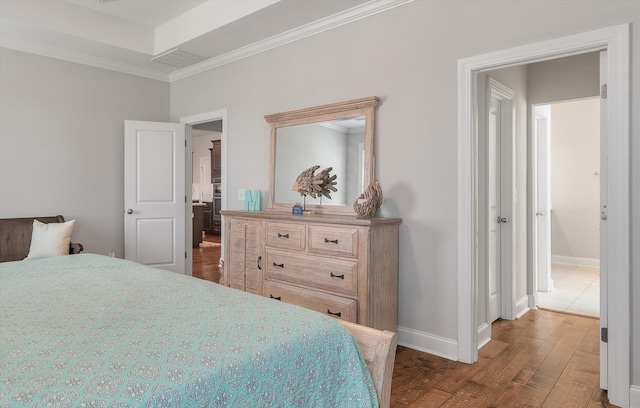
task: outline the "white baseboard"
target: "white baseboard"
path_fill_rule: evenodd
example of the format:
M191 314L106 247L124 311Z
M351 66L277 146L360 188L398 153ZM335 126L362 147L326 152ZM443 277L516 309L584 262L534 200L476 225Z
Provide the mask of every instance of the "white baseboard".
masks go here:
M478 350L479 350L491 340L490 333L490 326L489 324L485 322L478 329L477 340L478 346Z
M398 327L398 344L403 346L435 355L452 360L457 361L458 358L457 354L458 346L457 341L402 327Z
M528 297L528 306L530 310L534 310L537 309L537 294L529 294Z
M525 296L519 299L516 303L516 311L515 309L516 315L516 319L520 318L523 315L530 310L529 303L529 296L525 295Z
M630 388L630 408L640 408L640 386L631 385Z
M573 257L558 255L552 255L551 260L552 263L572 265L594 267L600 267L600 260L598 259L587 258Z

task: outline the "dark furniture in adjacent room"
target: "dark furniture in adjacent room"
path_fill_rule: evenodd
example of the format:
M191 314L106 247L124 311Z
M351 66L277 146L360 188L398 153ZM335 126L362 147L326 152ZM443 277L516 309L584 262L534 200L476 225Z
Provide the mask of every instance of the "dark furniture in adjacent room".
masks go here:
M212 182L215 182L215 179L221 179L221 140L212 140L213 147L209 149L211 152L211 176Z
M203 229L204 211L205 205L202 203L193 203L193 248L198 248L203 239Z

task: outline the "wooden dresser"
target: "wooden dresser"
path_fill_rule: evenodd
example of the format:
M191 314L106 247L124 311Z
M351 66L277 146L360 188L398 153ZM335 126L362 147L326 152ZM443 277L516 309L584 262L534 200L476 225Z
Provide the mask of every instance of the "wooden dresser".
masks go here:
M398 255L398 230L401 218L373 218L342 215L294 215L273 211L252 212L238 211L221 211L225 225L225 255L224 282L227 286L312 309L339 318L379 329L397 331Z

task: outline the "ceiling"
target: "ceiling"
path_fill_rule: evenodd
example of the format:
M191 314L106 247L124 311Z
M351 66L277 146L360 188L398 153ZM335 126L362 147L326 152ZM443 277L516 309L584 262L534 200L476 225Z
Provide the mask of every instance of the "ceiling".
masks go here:
M0 46L167 81L175 80L243 58L407 3L414 0L27 0L0 0Z

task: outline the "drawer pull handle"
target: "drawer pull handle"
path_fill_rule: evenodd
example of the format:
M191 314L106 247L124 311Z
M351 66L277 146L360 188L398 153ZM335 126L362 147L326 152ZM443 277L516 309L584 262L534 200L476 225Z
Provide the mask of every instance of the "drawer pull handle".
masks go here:
M261 266L261 258L263 257L259 256L258 255L257 263L257 267L260 271L262 269Z
M284 268L284 264L282 263L283 264L278 264L274 262L273 261L273 266L275 267Z
M289 234L288 233L286 234L281 234L279 233L277 234L278 238L287 238L287 239L289 238Z
M344 280L344 274L338 275L335 274L331 272L330 275L333 278L339 278Z
M335 313L330 311L330 309L327 309L327 314L338 317L341 317L341 312L335 312Z
M326 238L324 240L325 243L331 243L338 244L338 239L332 240L330 240Z
M271 295L273 294L270 294L270 298L273 299L280 301L281 301L281 296L276 296L278 297Z

